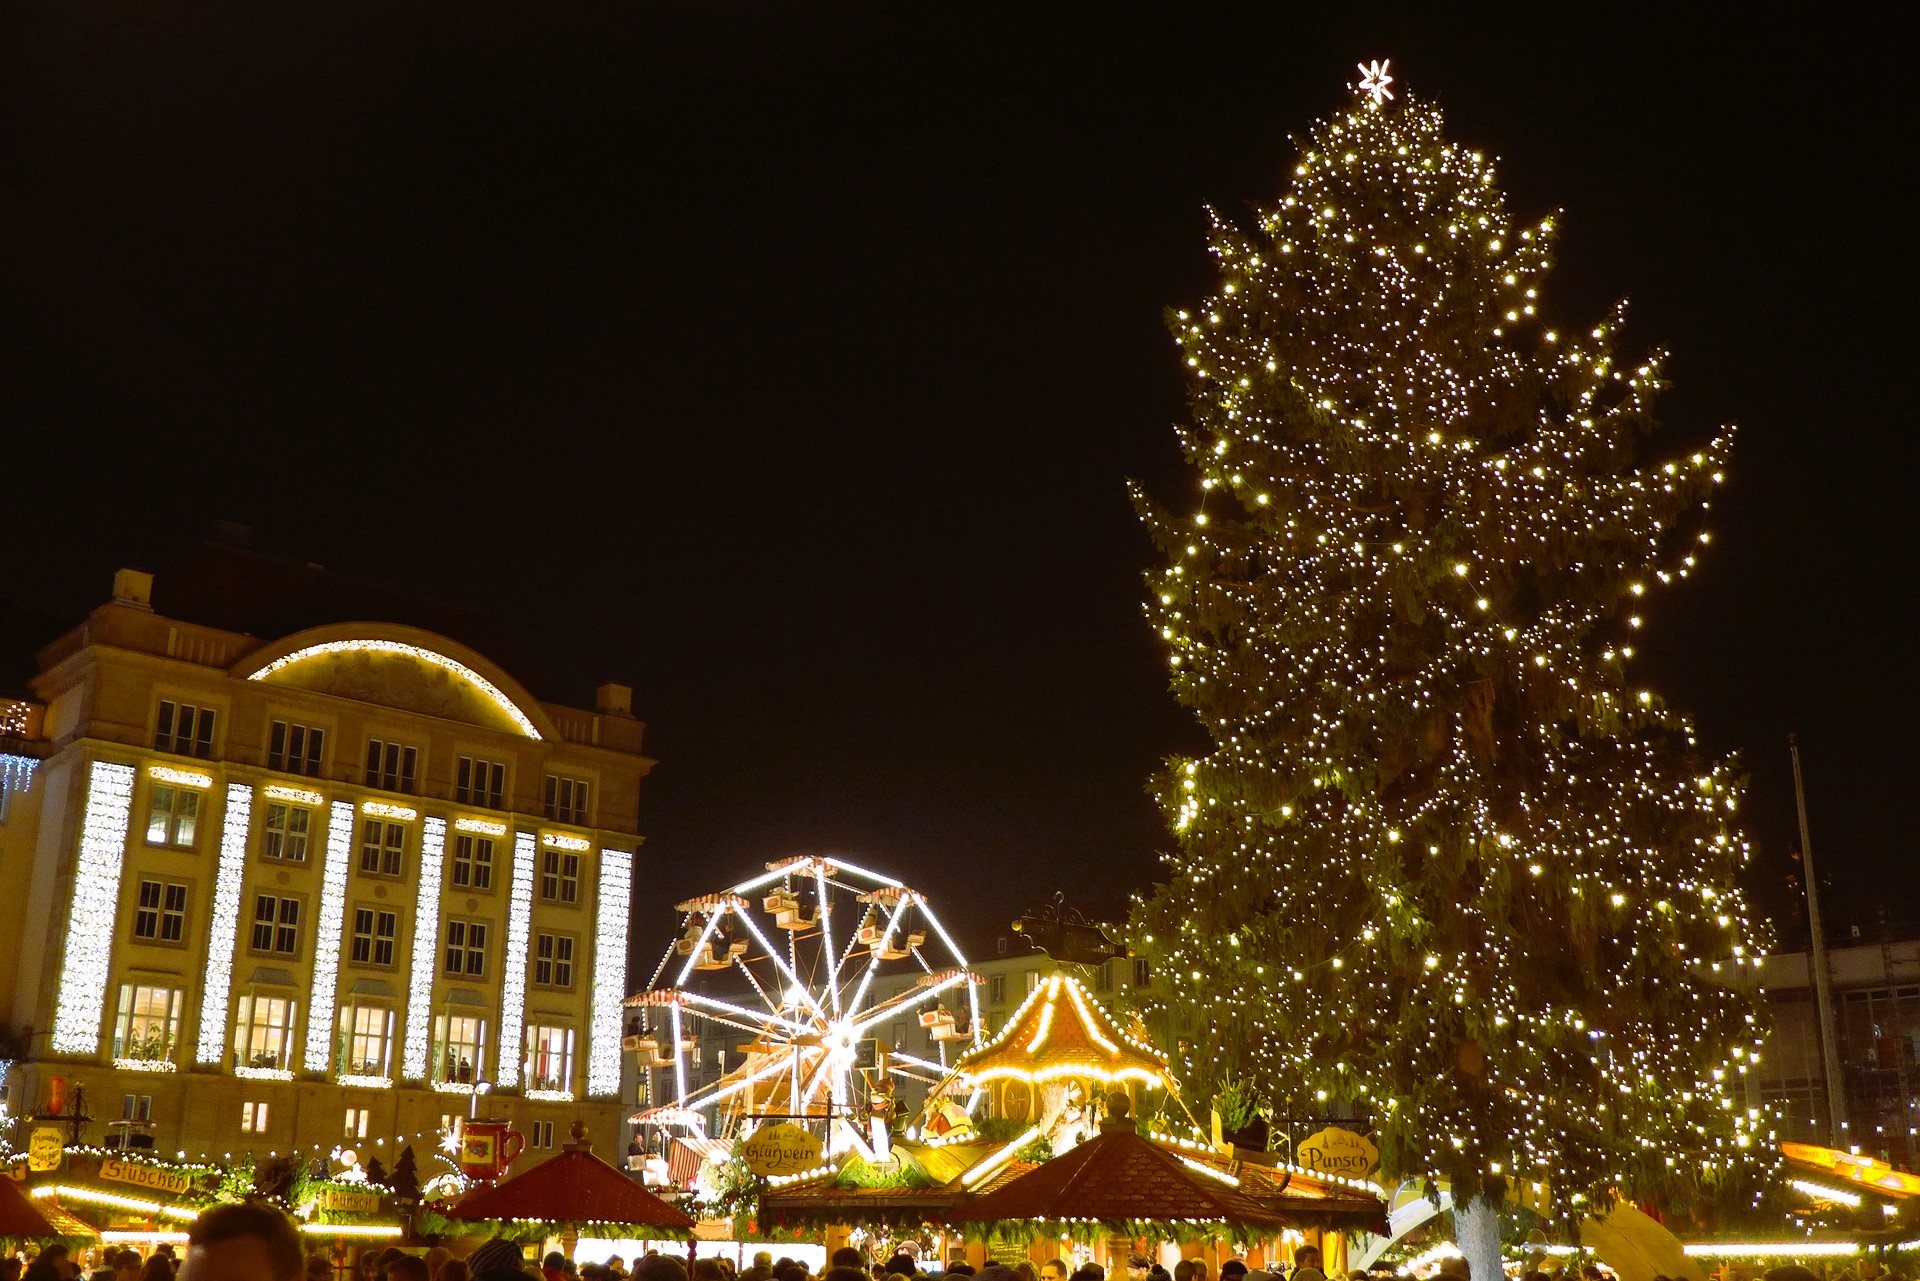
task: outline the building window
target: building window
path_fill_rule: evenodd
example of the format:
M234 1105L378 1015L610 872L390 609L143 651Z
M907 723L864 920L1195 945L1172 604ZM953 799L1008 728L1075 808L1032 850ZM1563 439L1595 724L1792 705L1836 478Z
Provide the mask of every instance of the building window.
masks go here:
M304 807L280 802L271 802L266 806L263 830L262 857L293 862L303 862L307 860L312 811Z
M392 1010L375 1006L354 1006L344 1013L342 1021L346 1036L346 1057L344 1072L351 1074L384 1078L389 1076L395 1015Z
M544 853L540 892L541 898L546 901L569 904L578 903L581 856L575 853L548 848Z
M369 739L365 765L365 786L410 794L416 792L416 776L418 752L416 747L389 741Z
M403 869L406 828L400 824L370 817L363 822L360 870L364 873L399 877Z
M1003 1005L1006 1000L1006 974L995 974L989 977L989 1003L995 1005Z
M538 986L570 990L573 984L574 938L568 935L542 932L537 935L536 943L535 982Z
M434 1030L434 1045L431 1060L435 1080L471 1084L475 1078L476 1067L484 1058L486 1026L485 1020L477 1016L444 1014L436 1015Z
M1150 986L1151 980L1151 974L1149 962L1146 958L1135 958L1133 970L1133 987L1142 988Z
M0 825L7 821L10 808L12 789L10 784L6 777L0 775Z
M261 894L257 896L251 938L251 950L292 956L298 953L301 902L298 898Z
M588 780L550 774L545 777L545 793L544 812L547 819L585 826L589 821L589 804L590 784Z
M148 1121L152 1119L152 1096L127 1094L123 1098L123 1108L122 1119L131 1120Z
M196 790L155 783L151 791L146 841L150 844L189 849L194 845L200 796Z
M445 972L450 975L484 976L486 968L486 947L488 926L485 922L455 918L448 920L446 930Z
M554 1145L554 1123L550 1121L531 1121L528 1126L528 1143L531 1148L551 1149Z
M529 1024L527 1028L527 1058L525 1066L528 1088L556 1091L563 1091L572 1089L574 1031L569 1028Z
M275 719L270 724L268 759L269 768L290 773L317 776L321 774L325 731L321 728Z
M458 757L456 780L456 802L499 809L503 808L505 764L469 756Z
M353 927L350 949L350 961L355 964L391 967L394 963L397 932L397 913L387 910L357 907L354 912Z
M460 834L455 837L450 883L457 887L486 890L491 888L494 853L494 841L487 837Z
M242 994L237 1001L235 1054L239 1065L259 1069L283 1069L291 1066L293 1026L297 1004L290 999Z
M180 883L142 879L139 884L137 905L134 922L134 937L139 940L175 944L183 941L188 886Z
M366 1108L348 1108L345 1112L344 1137L347 1140L365 1140L368 1135L370 1116L370 1110Z
M180 755L211 758L216 716L214 709L168 700L160 700L155 723L154 748Z
M1039 986L1042 976L1038 971L1029 971L1024 974L1024 991L1028 994L1033 993Z
M243 1101L242 1111L241 1128L243 1133L265 1133L269 1125L269 1106L268 1102Z
M1109 992L1113 989L1114 975L1114 964L1111 960L1099 965L1096 971L1096 992Z
M170 1060L177 1039L184 994L180 989L122 984L115 1026L113 1057L149 1061Z

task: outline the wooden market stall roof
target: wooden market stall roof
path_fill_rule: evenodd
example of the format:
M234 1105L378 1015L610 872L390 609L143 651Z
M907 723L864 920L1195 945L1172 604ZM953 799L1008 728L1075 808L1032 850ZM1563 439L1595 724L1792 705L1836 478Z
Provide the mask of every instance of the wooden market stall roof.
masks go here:
M1035 1081L1054 1079L1090 1079L1110 1083L1132 1081L1153 1089L1168 1084L1167 1060L1156 1048L1122 1030L1112 1016L1071 976L1056 971L1039 984L997 1037L958 1058L954 1071L976 1085L1004 1077Z
M696 1220L641 1187L639 1183L593 1154L576 1124L576 1141L549 1159L499 1183L469 1191L446 1210L449 1218L469 1220L531 1220L555 1223L604 1223L642 1226L680 1233L691 1232Z
M1276 1235L1288 1222L1275 1210L1241 1191L1239 1178L1189 1160L1138 1134L1121 1095L1113 1104L1116 1114L1103 1121L1097 1136L960 1205L947 1219L950 1224L986 1229L1005 1223L1099 1223L1113 1225L1156 1223L1214 1225L1258 1236Z
M21 1189L21 1185L11 1178L0 1177L0 1237L27 1238L69 1238L98 1239L98 1231L56 1205L38 1204Z

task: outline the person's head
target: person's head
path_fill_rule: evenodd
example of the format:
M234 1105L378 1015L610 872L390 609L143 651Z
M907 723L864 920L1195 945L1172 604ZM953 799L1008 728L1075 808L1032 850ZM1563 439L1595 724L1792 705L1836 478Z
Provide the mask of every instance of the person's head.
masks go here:
M808 1275L805 1267L797 1263L793 1263L779 1274L779 1281L808 1281Z
M1294 1251L1294 1263L1297 1268L1307 1268L1320 1269L1322 1265L1322 1256L1321 1251L1318 1247L1310 1245L1303 1245Z
M469 1281L470 1273L468 1266L465 1261L450 1257L441 1267L434 1277L434 1281Z
M380 1253L371 1247L360 1253L355 1260L354 1271L359 1278L370 1278L377 1275L380 1265Z
M1028 1260L1023 1259L1015 1262L1012 1266L1014 1273L1023 1281L1038 1281L1038 1274L1033 1264Z
M507 1281L510 1277L516 1281L525 1275L522 1266L523 1253L520 1244L495 1236L474 1249L465 1260L469 1276L475 1281Z
M725 1281L726 1275L724 1269L717 1259L710 1256L696 1258L692 1270L693 1281Z
M636 1281L688 1281L687 1273L678 1258L650 1251L645 1258L637 1260L632 1270L632 1274ZM476 1277L473 1281L481 1281Z
M1439 1270L1441 1275L1460 1279L1460 1281L1471 1281L1471 1265L1464 1255L1454 1254L1445 1257L1440 1261Z
M1236 1258L1228 1260L1222 1264L1219 1273L1222 1281L1231 1281L1235 1278L1246 1276L1249 1267L1244 1261Z
M424 1257L404 1255L386 1264L386 1276L389 1281L434 1281Z
M897 1252L887 1262L885 1269L887 1275L913 1276L917 1269L916 1260L903 1252ZM776 1276L780 1275L777 1271Z
M305 1279L305 1253L299 1233L286 1215L273 1207L255 1202L219 1205L202 1213L189 1229L187 1251L179 1275L181 1281L296 1281Z
M963 1259L949 1264L945 1270L948 1274L953 1276L970 1277L976 1275L976 1270Z
M442 1246L435 1246L426 1251L423 1257L431 1277L438 1278L441 1269L452 1256L452 1251Z
M330 1260L323 1255L309 1255L306 1261L306 1281L334 1281L334 1269Z
M822 1277L821 1281L867 1281L866 1273L861 1266L836 1265L826 1270Z
M830 1263L830 1267L850 1267L858 1269L864 1269L865 1261L862 1251L855 1247L849 1246L843 1246L833 1252Z
M773 1264L773 1257L769 1251L756 1251L753 1257L753 1266L771 1269Z
M1174 1281L1194 1281L1196 1274L1193 1260L1184 1258L1177 1262L1173 1271Z
M1067 1281L1070 1274L1067 1266L1063 1260L1056 1258L1045 1261L1040 1267L1039 1276L1041 1281Z
M1206 1281L1210 1274L1210 1266L1204 1258L1196 1257L1190 1261L1194 1264L1196 1278L1200 1281Z
M558 1251L548 1252L542 1262L543 1268L564 1271L567 1263L566 1257Z
M165 1256L156 1253L145 1262L139 1275L139 1281L173 1281L174 1271L172 1262ZM332 1281L332 1275L330 1271L327 1281Z

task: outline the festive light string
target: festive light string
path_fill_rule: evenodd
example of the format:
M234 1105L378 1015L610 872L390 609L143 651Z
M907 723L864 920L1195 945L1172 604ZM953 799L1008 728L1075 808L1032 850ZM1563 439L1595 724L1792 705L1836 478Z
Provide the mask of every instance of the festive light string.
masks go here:
M97 760L90 762L79 852L76 865L50 1046L58 1054L87 1055L98 1053L114 930L99 928L99 923L117 920L119 887L130 820L134 774L131 766Z
M250 785L229 782L226 788L226 801L209 924L209 943L204 976L195 1061L205 1065L220 1064L225 1058L233 957L238 946L237 935L253 792Z
M304 1060L308 1072L324 1073L331 1069L334 1045L333 1031L338 992L339 956L344 921L346 890L354 827L354 808L349 801L335 801L331 806L327 847L314 938L313 969Z
M516 833L502 980L502 1007L496 1075L496 1083L503 1089L517 1086L520 1078L523 1028L536 852L531 833Z
M441 880L445 848L446 820L428 816L422 827L420 870L409 972L408 1003L402 1058L402 1078L408 1081L422 1081L427 1075L427 1064L430 1048L430 1025L435 964L439 948Z
M263 680L288 667L311 658L343 653L375 653L406 656L443 669L474 687L510 719L523 734L536 740L543 738L528 716L505 694L477 671L443 654L415 645L370 638L357 638L307 646L274 660L249 676L248 680Z
M604 846L599 853L600 866L593 979L593 1000L588 1042L587 1095L589 1099L618 1098L621 1087L621 1010L625 994L626 950L632 883L632 851Z
M1382 63L1364 66L1360 97L1301 141L1292 186L1245 229L1215 217L1210 242L1221 273L1214 295L1171 323L1189 378L1191 415L1178 440L1199 482L1199 504L1183 514L1134 495L1166 564L1150 576L1149 619L1167 647L1173 689L1212 732L1209 754L1171 762L1154 787L1177 841L1164 888L1135 904L1131 941L1172 983L1140 994L1146 1012L1190 1029L1184 1075L1203 1088L1246 1073L1266 1095L1348 1105L1371 1117L1412 1174L1444 1175L1462 1198L1534 1172L1566 1203L1616 1187L1649 1197L1751 1179L1773 1122L1739 1098L1760 1060L1762 1030L1747 983L1762 954L1736 879L1750 852L1735 824L1741 783L1726 763L1697 763L1693 727L1627 673L1655 594L1693 571L1709 537L1701 526L1732 446L1728 430L1685 455L1647 460L1662 360L1617 355L1620 310L1578 335L1546 325L1539 310L1555 221L1513 222L1484 157L1445 140L1440 112L1418 99L1394 104ZM1543 932L1567 940L1548 966L1531 945Z

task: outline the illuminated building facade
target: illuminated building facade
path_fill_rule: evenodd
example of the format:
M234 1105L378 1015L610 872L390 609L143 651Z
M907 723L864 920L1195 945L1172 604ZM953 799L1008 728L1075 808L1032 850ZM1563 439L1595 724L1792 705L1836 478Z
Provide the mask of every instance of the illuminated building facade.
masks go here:
M87 1143L125 1141L191 1157L353 1148L390 1166L399 1145L412 1142L424 1169L441 1129L475 1105L525 1131L531 1156L562 1143L577 1118L604 1152L622 1138L620 1025L641 784L650 767L626 686L602 685L592 712L539 702L490 659L436 632L395 624L337 623L266 638L156 613L151 575L122 570L111 601L40 651L30 700L1 700L0 884L18 931L0 949L0 992L17 1060L5 1078L7 1116L21 1119L84 1090Z

